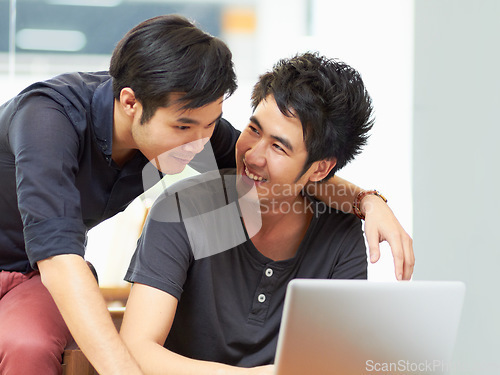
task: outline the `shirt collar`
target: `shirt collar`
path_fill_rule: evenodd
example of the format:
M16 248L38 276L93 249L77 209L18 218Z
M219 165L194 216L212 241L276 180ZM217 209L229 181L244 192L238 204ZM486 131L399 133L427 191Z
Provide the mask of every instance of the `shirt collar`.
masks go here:
M98 86L94 93L91 104L91 110L94 136L98 145L103 153L109 157L111 156L112 152L113 119L114 99L112 89L112 79L110 78Z

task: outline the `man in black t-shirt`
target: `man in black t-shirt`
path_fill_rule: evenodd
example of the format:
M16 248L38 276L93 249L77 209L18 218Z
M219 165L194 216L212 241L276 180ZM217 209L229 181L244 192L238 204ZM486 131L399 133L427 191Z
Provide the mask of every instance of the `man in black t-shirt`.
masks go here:
M254 89L252 99L254 111L249 124L239 137L236 147L236 170L198 176L168 188L153 207L126 276L127 280L134 282L121 332L123 338L145 373L163 372L171 374L192 373L253 373L271 374L286 286L292 278L367 278L366 252L360 220L354 216L336 211L310 197L305 187L310 182L318 182L330 177L359 153L372 126L371 100L358 73L343 63L308 53L278 62L272 71L262 76Z

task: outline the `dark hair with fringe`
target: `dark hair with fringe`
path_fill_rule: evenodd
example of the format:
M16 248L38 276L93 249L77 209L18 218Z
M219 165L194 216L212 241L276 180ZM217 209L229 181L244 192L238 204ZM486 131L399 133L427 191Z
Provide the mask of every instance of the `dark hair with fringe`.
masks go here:
M359 73L351 67L340 61L309 52L287 59L280 60L271 71L261 76L252 93L252 106L254 111L259 103L272 94L281 112L288 117L296 117L301 121L308 158L301 174L305 173L315 161L336 158L337 164L326 178L332 177L336 171L342 168L358 154L367 141L369 132L374 124L372 102Z
M231 52L223 41L204 32L184 17L176 15L165 15L148 19L132 29L119 41L112 54L109 71L113 79L113 92L115 99L119 99L121 90L129 86L134 92L137 99L143 106L143 112L141 123L147 122L154 114L159 107L167 107L170 103L169 94L175 92L184 94L178 101L184 104L183 109L199 108L224 96L230 96L237 87Z

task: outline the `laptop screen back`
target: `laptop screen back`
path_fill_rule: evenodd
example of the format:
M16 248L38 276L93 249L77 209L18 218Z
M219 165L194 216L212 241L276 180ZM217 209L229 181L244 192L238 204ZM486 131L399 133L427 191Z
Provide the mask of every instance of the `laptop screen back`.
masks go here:
M460 282L426 282L422 281L400 282L371 282L364 280L321 280L295 279L288 285L276 356L276 375L283 375L317 375L338 374L344 375L387 374L445 374L449 369L465 292L465 285Z

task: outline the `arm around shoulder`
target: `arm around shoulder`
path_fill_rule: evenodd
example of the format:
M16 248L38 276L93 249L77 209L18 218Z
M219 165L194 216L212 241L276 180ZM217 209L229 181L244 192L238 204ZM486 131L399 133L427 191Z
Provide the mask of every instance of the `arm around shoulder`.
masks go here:
M365 216L365 233L369 249L371 263L377 262L380 257L379 243L387 241L390 245L394 260L396 278L399 280L407 280L411 279L415 262L412 239L400 224L393 212L384 200L377 196L373 195L365 195L359 203L360 212ZM353 204L357 197L365 191L348 181L336 176L326 181L306 186L307 191L332 207L347 213L354 213L353 208Z

